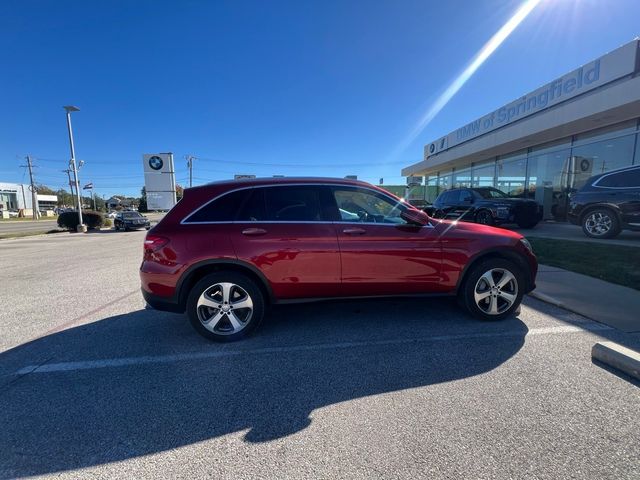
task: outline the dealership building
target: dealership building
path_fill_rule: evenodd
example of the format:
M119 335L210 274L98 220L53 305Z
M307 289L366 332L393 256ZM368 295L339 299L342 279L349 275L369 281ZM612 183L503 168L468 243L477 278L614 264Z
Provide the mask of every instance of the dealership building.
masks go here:
M493 186L511 195L534 199L542 205L545 219L565 220L569 193L583 186L590 176L634 164L640 164L639 126L640 122L640 69L639 38L582 66L426 145L423 160L402 170L403 176L425 176L427 200L433 201L439 192L450 188L461 187Z
M33 206L30 185L26 184L6 183L0 182L0 211L4 212L13 211L22 211L26 216L31 216ZM53 210L57 206L58 200L57 195L51 195L35 194L36 200L39 211Z

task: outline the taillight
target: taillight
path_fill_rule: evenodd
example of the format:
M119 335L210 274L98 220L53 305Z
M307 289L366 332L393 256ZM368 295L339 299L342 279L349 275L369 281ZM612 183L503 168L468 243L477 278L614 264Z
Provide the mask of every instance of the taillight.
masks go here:
M144 253L151 253L156 252L169 243L169 239L161 236L153 235L147 235L144 241Z

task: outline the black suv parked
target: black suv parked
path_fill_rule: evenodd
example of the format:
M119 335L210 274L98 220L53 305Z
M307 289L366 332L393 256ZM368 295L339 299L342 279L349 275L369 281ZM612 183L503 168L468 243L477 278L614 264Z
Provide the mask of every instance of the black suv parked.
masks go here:
M593 238L612 238L616 236L624 229L640 231L640 165L627 167L591 177L579 191L571 196L569 206L568 218L570 222L582 226L584 234Z
M454 189L443 192L437 197L432 207L434 218L459 219L489 225L498 225L510 223L516 223L522 228L532 228L542 219L542 208L536 201L510 197L498 189L490 187L478 187L476 188L468 188Z

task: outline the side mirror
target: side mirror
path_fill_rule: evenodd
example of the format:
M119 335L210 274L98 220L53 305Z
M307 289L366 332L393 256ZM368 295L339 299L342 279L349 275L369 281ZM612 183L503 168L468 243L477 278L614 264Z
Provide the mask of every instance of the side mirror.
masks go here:
M419 210L409 209L401 212L401 218L411 224L422 226L429 224L429 219L428 215L423 212Z

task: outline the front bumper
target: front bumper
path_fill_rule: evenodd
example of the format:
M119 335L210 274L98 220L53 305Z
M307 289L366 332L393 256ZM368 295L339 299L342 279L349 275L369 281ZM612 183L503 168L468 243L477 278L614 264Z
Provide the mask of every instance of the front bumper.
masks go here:
M142 224L138 224L124 223L123 226L128 229L140 229L144 228L146 229L150 228L150 223Z

